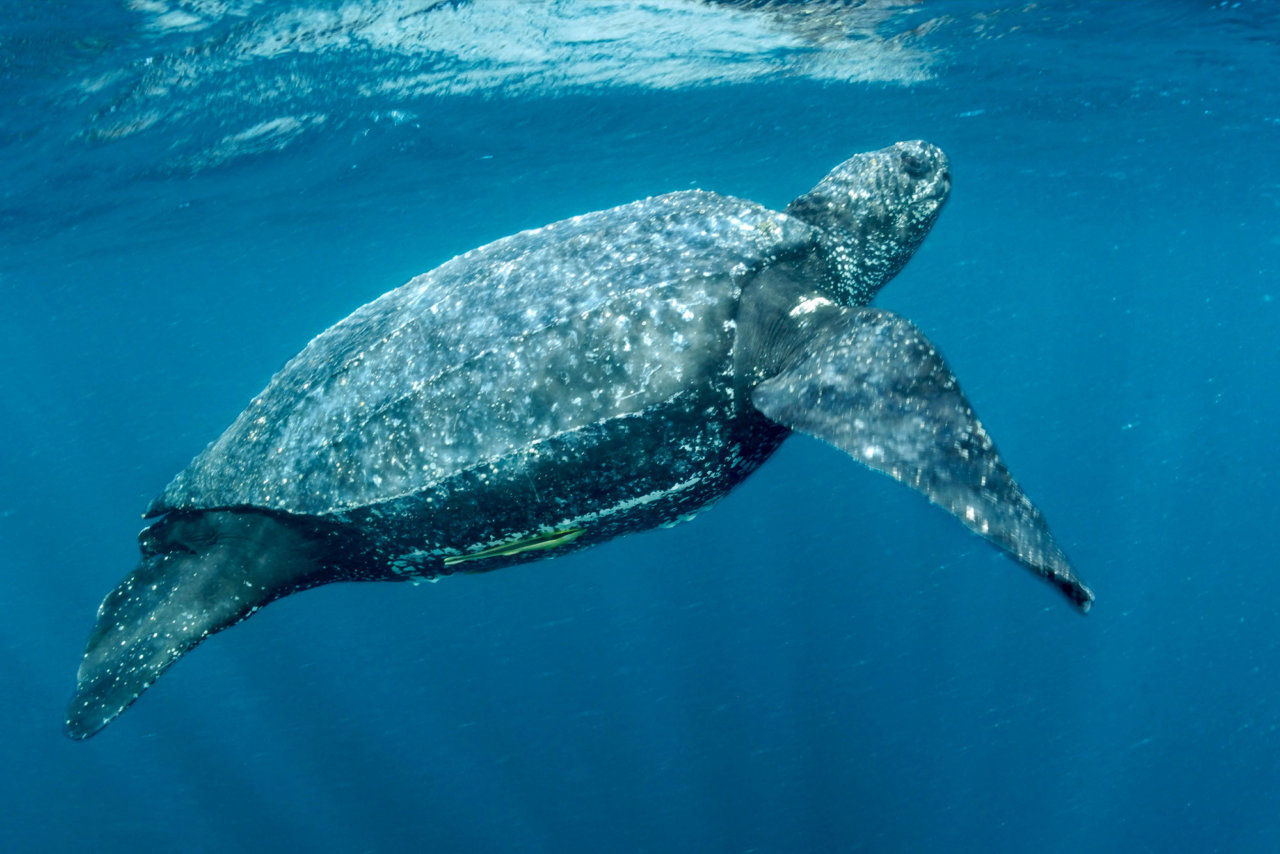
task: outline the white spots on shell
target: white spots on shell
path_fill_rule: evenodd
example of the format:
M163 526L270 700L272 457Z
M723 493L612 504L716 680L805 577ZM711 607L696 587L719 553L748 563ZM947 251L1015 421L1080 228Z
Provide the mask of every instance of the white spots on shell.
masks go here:
M692 190L581 216L500 240L462 255L367 305L316 338L279 373L246 413L165 491L161 506L257 505L301 513L329 513L419 492L459 472L538 442L652 406L698 384L731 386L735 304L741 279L776 255L793 253L814 239L810 225L751 203Z

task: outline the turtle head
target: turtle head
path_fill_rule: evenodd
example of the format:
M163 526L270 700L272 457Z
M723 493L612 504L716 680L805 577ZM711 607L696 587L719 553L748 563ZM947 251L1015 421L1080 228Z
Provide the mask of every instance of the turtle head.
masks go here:
M865 305L908 261L931 228L950 193L949 160L939 148L922 141L899 142L881 150L856 155L837 166L810 191L794 200L785 211L822 231L821 245L831 276L830 287L837 302L846 305Z

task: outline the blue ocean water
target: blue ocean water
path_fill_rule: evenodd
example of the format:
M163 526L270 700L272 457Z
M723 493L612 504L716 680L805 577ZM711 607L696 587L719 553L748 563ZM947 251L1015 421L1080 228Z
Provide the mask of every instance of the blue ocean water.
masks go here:
M13 851L1280 851L1280 587L1272 535L1280 522L1271 480L1280 470L1280 8L1269 2L698 3L172 0L6 3L0 22L0 537L3 773L0 836ZM460 252L520 229L670 190L703 187L781 207L850 154L914 137L938 143L951 157L954 193L931 237L876 303L911 318L941 347L1005 457L1099 598L1088 617L927 503L816 441L795 437L745 485L691 523L550 561L432 585L332 585L283 600L193 652L99 737L77 744L61 735L63 712L97 604L134 565L141 509L313 335L370 299Z

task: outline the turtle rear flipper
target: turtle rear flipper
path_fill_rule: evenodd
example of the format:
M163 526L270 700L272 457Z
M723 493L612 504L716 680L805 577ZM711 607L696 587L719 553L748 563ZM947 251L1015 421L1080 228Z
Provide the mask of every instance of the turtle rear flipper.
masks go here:
M272 600L329 579L320 558L319 543L300 529L265 514L219 511L167 517L142 533L143 558L138 566L102 603L78 673L76 692L67 708L66 733L76 739L89 738L131 705L168 667L210 635L238 623Z
M847 308L825 305L807 328L813 334L798 357L778 374L758 384L751 393L754 405L771 420L829 442L870 468L887 474L923 494L1026 567L1048 579L1082 610L1088 610L1094 596L1075 574L1040 513L1014 481L941 356L915 325L889 312L870 308Z

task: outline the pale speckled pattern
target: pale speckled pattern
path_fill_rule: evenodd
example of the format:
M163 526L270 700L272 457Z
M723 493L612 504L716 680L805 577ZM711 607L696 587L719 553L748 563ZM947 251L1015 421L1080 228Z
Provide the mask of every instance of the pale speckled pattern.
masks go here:
M857 155L836 166L819 184L789 204L785 212L808 222L821 224L825 235L820 247L829 273L823 287L841 305L864 305L904 267L929 232L951 188L947 159L938 148L922 143L901 143L882 150Z
M564 433L668 402L683 391L711 384L732 393L730 356L736 302L743 276L781 255L795 254L813 243L816 231L803 222L752 203L697 190L661 196L523 232L460 256L362 308L318 337L285 367L228 430L175 479L148 511L153 514L175 509L250 506L310 515L333 513L421 492L466 469L484 465Z
M972 531L989 540L1050 581L1079 606L1086 610L1094 597L1074 573L1041 514L1015 482L945 362L927 338L910 321L878 309L840 307L828 304L809 311L813 324L821 331L809 353L778 375L762 382L752 392L752 401L768 417L791 428L823 438L868 467L884 473L918 491L947 510Z

